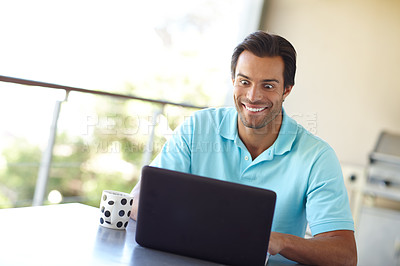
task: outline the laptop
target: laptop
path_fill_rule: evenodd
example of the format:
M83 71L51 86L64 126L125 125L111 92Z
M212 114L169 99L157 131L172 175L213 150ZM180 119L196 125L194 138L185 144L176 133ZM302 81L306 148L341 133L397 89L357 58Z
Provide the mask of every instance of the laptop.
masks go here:
M276 199L276 194L272 191L244 185L148 166L142 168L141 183L136 232L136 242L141 246L228 265L265 265L268 258L267 254L270 234Z

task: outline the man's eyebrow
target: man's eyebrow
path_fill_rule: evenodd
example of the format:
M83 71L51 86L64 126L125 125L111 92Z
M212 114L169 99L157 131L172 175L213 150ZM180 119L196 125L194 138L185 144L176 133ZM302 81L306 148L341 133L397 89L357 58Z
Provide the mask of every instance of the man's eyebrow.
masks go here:
M275 79L265 79L261 81L264 82L274 82L279 83L279 80ZM238 73L237 76L240 76L250 80L252 79L247 76L241 73Z
M249 77L241 73L238 73L237 76L240 76L246 79L252 80L249 78Z
M264 82L274 82L279 83L279 80L275 79L265 79L261 81Z

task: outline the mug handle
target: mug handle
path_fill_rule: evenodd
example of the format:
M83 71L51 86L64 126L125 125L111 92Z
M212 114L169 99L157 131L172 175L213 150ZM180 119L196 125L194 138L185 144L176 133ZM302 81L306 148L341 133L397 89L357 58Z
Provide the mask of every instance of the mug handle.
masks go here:
M113 199L111 199L107 201L107 205L111 214L109 218L110 218L111 225L115 225L114 224L116 220L116 216L117 214L118 213L114 212L115 200Z
M113 221L115 221L115 215L113 210L115 205L115 201L113 199L109 199L106 194L103 194L103 204L102 204L105 209L103 215L105 220L103 221L111 225L113 224ZM105 196L108 198L104 199L104 197ZM109 212L109 215L107 215L107 212Z

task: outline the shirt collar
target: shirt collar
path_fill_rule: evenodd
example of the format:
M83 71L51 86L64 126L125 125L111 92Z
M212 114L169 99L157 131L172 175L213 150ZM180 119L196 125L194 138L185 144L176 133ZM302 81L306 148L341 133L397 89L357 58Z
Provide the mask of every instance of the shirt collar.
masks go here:
M234 140L238 134L237 124L238 120L238 114L235 108L232 108L234 107L226 109L228 110L221 121L218 130L219 134L223 137L227 139Z
M287 152L291 150L297 134L298 126L297 122L288 116L282 107L283 118L281 127L279 132L278 137L272 146L268 150L273 152L274 155L282 155ZM237 122L238 124L238 114L235 108L229 108L220 123L218 130L219 134L226 139L235 140L238 135Z
M274 143L270 148L273 148L273 153L276 155L282 155L287 152L290 151L296 138L298 127L298 126L297 122L288 116L283 108L282 107L283 118L281 127L279 133L278 137Z

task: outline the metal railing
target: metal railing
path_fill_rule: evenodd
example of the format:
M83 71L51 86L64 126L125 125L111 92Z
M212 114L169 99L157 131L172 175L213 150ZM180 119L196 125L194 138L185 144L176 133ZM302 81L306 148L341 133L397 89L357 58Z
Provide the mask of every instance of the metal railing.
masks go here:
M60 113L62 103L68 101L68 96L71 91L111 97L124 99L127 100L135 100L158 104L161 107L154 111L153 117L153 121L149 137L147 141L147 147L144 151L142 162L142 166L149 163L151 159L152 148L154 139L154 134L156 122L159 116L163 114L165 105L172 105L186 108L201 109L208 108L204 106L198 106L186 103L179 103L154 99L144 98L131 95L93 90L86 89L62 85L37 81L5 76L0 76L0 81L16 84L42 87L63 90L66 92L65 99L56 101L53 112L53 117L48 140L46 148L43 152L39 169L32 205L35 206L43 205L46 190L49 177L49 173L53 155L53 151L57 130L58 120Z

